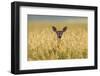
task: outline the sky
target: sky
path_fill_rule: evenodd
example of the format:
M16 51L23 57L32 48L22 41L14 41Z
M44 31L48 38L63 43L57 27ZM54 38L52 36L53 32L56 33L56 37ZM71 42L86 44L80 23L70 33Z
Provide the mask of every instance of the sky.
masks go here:
M81 21L85 22L84 21L86 22L88 18L86 17L79 17L75 16L77 17L73 16L60 16L46 15L28 15L28 21L70 21L68 20L72 21L70 20L75 21L79 21L77 22Z

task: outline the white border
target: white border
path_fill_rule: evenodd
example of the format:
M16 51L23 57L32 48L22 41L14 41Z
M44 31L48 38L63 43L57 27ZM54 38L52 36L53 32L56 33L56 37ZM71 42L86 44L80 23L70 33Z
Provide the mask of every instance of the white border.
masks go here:
M94 11L90 10L92 11L88 10L81 10L65 9L51 8L47 9L49 8L37 7L27 7L23 6L25 7L20 7L20 70L38 69L49 68L53 68L68 67L88 66L93 66L94 64ZM67 16L79 16L88 17L88 59L79 59L63 60L54 60L48 61L50 60L46 61L29 61L28 63L27 58L27 14L45 15L52 15Z

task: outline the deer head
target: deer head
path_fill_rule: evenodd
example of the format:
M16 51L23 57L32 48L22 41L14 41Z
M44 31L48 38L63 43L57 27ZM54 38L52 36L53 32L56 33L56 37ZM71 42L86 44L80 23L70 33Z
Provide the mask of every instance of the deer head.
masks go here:
M52 26L53 31L56 32L57 36L57 38L61 39L61 38L63 34L63 31L64 33L67 29L66 25L61 31L57 31L56 27L54 26Z

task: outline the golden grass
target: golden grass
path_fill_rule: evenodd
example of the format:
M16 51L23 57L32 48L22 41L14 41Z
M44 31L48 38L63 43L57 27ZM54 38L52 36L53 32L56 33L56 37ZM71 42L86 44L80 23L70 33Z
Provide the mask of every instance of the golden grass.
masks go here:
M28 25L28 61L37 60L48 60L65 59L76 59L87 58L88 56L88 36L87 23L73 23L63 22L61 23L57 22L59 23L43 22L29 22ZM52 25L55 25L56 28L57 26L57 30L62 30L63 27L66 26L68 27L67 31L63 33L61 40L58 40L55 32L52 31Z

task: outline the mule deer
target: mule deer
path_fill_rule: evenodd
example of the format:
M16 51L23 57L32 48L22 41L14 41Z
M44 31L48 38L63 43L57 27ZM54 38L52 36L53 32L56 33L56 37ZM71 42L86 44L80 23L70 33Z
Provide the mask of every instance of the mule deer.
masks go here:
M63 34L67 29L66 25L62 30L58 31L57 30L55 26L52 26L52 30L56 33L57 37L57 48L59 51L61 43L61 39Z
M65 26L62 31L57 31L56 27L54 26L52 26L53 31L56 32L58 40L59 38L60 40L63 34L67 29L67 27Z

